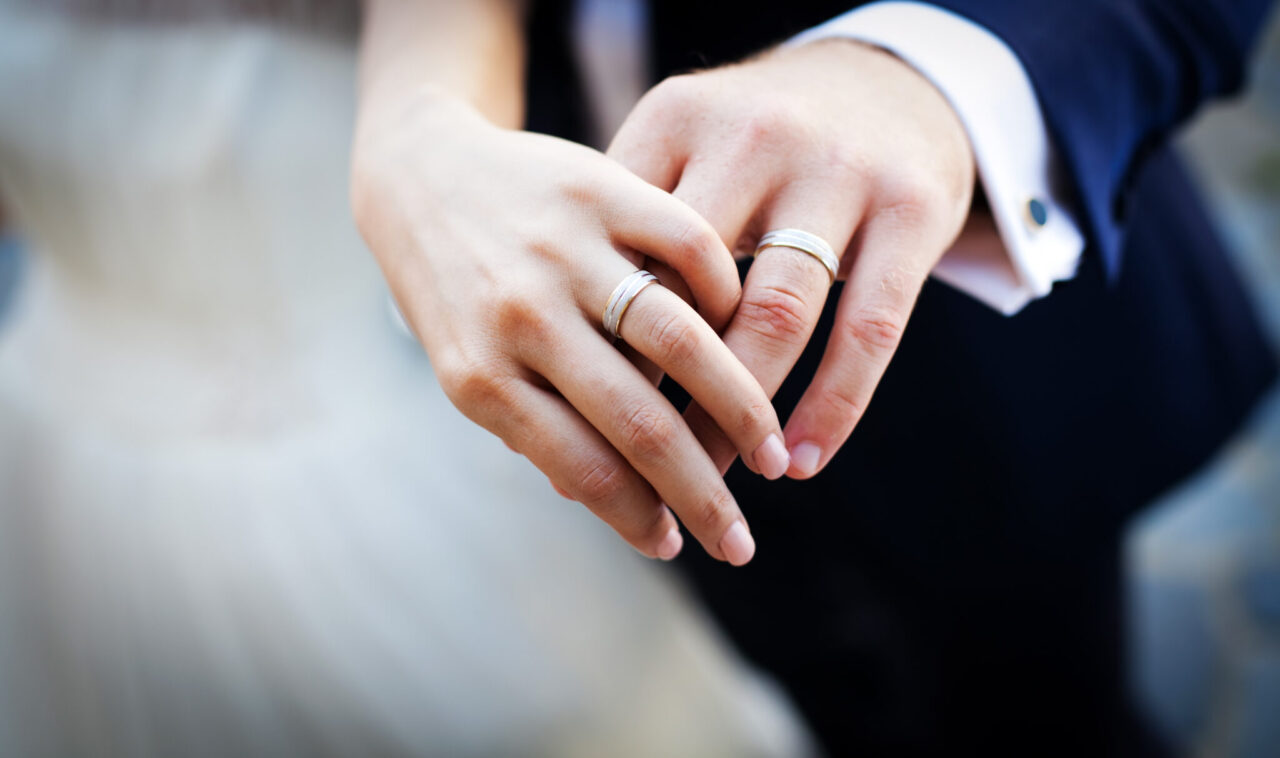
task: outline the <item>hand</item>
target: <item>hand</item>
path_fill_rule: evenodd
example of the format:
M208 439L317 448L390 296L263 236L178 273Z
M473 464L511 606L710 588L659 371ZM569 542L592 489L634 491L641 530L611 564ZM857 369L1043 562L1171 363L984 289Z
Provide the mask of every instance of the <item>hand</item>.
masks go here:
M600 316L614 288L647 256L666 265L682 279L703 315L667 288L651 285L634 300L620 326L625 343L685 386L743 454L776 479L788 468L779 422L763 389L721 341L707 321L724 325L737 305L741 292L733 259L712 228L691 209L594 151L563 140L495 127L466 105L438 91L424 88L402 105L377 114L362 113L353 154L352 200L358 226L375 254L407 320L427 350L445 393L464 413L533 461L559 490L584 503L642 553L669 559L680 551L681 536L667 503L712 556L741 565L755 549L741 513L712 462L676 410L604 336Z
M886 52L847 40L831 40L770 52L748 62L666 80L643 97L615 137L608 154L657 187L671 191L710 222L728 247L749 254L765 231L795 227L825 238L841 257L840 276L847 279L821 365L788 422L785 434L792 461L787 475L806 479L821 470L853 431L898 344L923 281L965 223L976 171L964 127L943 96L912 68ZM815 328L831 283L827 270L810 255L786 248L767 248L752 265L745 283L742 302L722 338L772 396L794 365ZM736 450L711 422L706 408L694 403L685 417L722 471L732 463Z

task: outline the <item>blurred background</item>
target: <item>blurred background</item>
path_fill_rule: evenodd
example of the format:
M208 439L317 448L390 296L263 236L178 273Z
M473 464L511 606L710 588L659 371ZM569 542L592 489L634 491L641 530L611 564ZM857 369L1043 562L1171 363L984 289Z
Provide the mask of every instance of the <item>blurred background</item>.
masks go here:
M1265 758L1280 755L1280 391L1273 389L1239 439L1202 473L1137 518L1129 531L1129 552L1134 683L1148 709L1170 738L1196 755ZM1280 343L1280 21L1274 13L1263 47L1254 62L1250 91L1240 100L1209 109L1180 139L1206 197L1275 345Z
M1278 389L1262 404L1243 433L1207 469L1143 513L1131 526L1128 549L1131 605L1132 682L1141 702L1168 738L1197 756L1272 758L1280 753L1280 393ZM1255 63L1251 86L1245 98L1209 110L1180 138L1275 342L1280 347L1280 18L1275 18ZM21 240L9 229L0 236L0 324L27 267ZM773 739L780 752L803 741L782 722L760 728L786 737ZM513 476L508 494L513 500L525 493L527 479ZM715 639L702 631L676 633L678 640ZM763 703L773 697L766 685L754 684ZM712 655L698 644L688 643L690 655ZM746 714L772 712L755 706L743 709ZM716 674L725 682L738 681L728 674Z

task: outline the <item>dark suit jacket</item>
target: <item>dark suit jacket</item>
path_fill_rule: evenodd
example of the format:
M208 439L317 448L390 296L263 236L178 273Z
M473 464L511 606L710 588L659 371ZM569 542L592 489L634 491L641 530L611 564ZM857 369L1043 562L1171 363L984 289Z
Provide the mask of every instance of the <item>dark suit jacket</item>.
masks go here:
M1200 202L1166 140L1204 101L1240 88L1247 54L1269 4L1258 0L941 0L937 3L981 23L1011 44L1030 74L1083 216L1089 244L1078 276L1009 319L940 284L926 285L902 343L864 419L826 472L810 481L766 483L737 465L729 477L760 545L756 560L735 570L686 549L687 573L729 635L750 658L782 680L833 755L998 754L1159 754L1124 695L1120 538L1127 517L1204 464L1238 426L1275 375L1274 359ZM713 3L655 0L651 5L655 77L737 59L851 8L847 0ZM573 135L574 94L554 12L535 14L532 96L534 126ZM810 349L776 400L781 414L793 407L817 363L830 323L830 309Z

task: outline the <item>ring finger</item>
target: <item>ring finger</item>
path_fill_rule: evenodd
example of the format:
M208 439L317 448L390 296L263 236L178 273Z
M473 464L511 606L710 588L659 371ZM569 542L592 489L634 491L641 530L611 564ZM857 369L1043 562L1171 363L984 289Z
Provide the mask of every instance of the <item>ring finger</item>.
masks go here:
M742 301L723 337L725 344L753 374L771 398L794 367L807 344L818 321L833 281L827 268L811 254L788 247L770 247L761 251L749 270L744 286ZM763 214L765 230L799 229L826 240L839 259L849 245L862 214L863 198L832 192L824 186L807 187L792 185L779 192L770 208ZM693 405L686 412L686 420L721 471L727 470L737 452L701 406ZM807 449L798 451L802 455L810 454Z
M631 303L620 326L620 335L624 341L666 372L706 409L711 417L756 471L771 479L781 478L790 464L783 441L777 416L768 397L750 372L687 303L665 288L658 286L641 291Z

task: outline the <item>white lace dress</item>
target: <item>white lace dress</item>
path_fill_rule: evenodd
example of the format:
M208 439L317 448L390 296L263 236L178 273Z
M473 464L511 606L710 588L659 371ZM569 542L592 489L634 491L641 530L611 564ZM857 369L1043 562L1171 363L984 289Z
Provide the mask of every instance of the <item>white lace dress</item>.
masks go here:
M540 473L451 408L418 346L394 330L380 274L352 228L346 201L346 163L355 94L352 42L265 23L105 21L19 8L0 0L0 184L3 206L30 245L24 281L0 328L0 755L509 755L513 756L792 755L805 751L803 735L773 689L735 661L664 570L641 559L582 508L556 497Z

